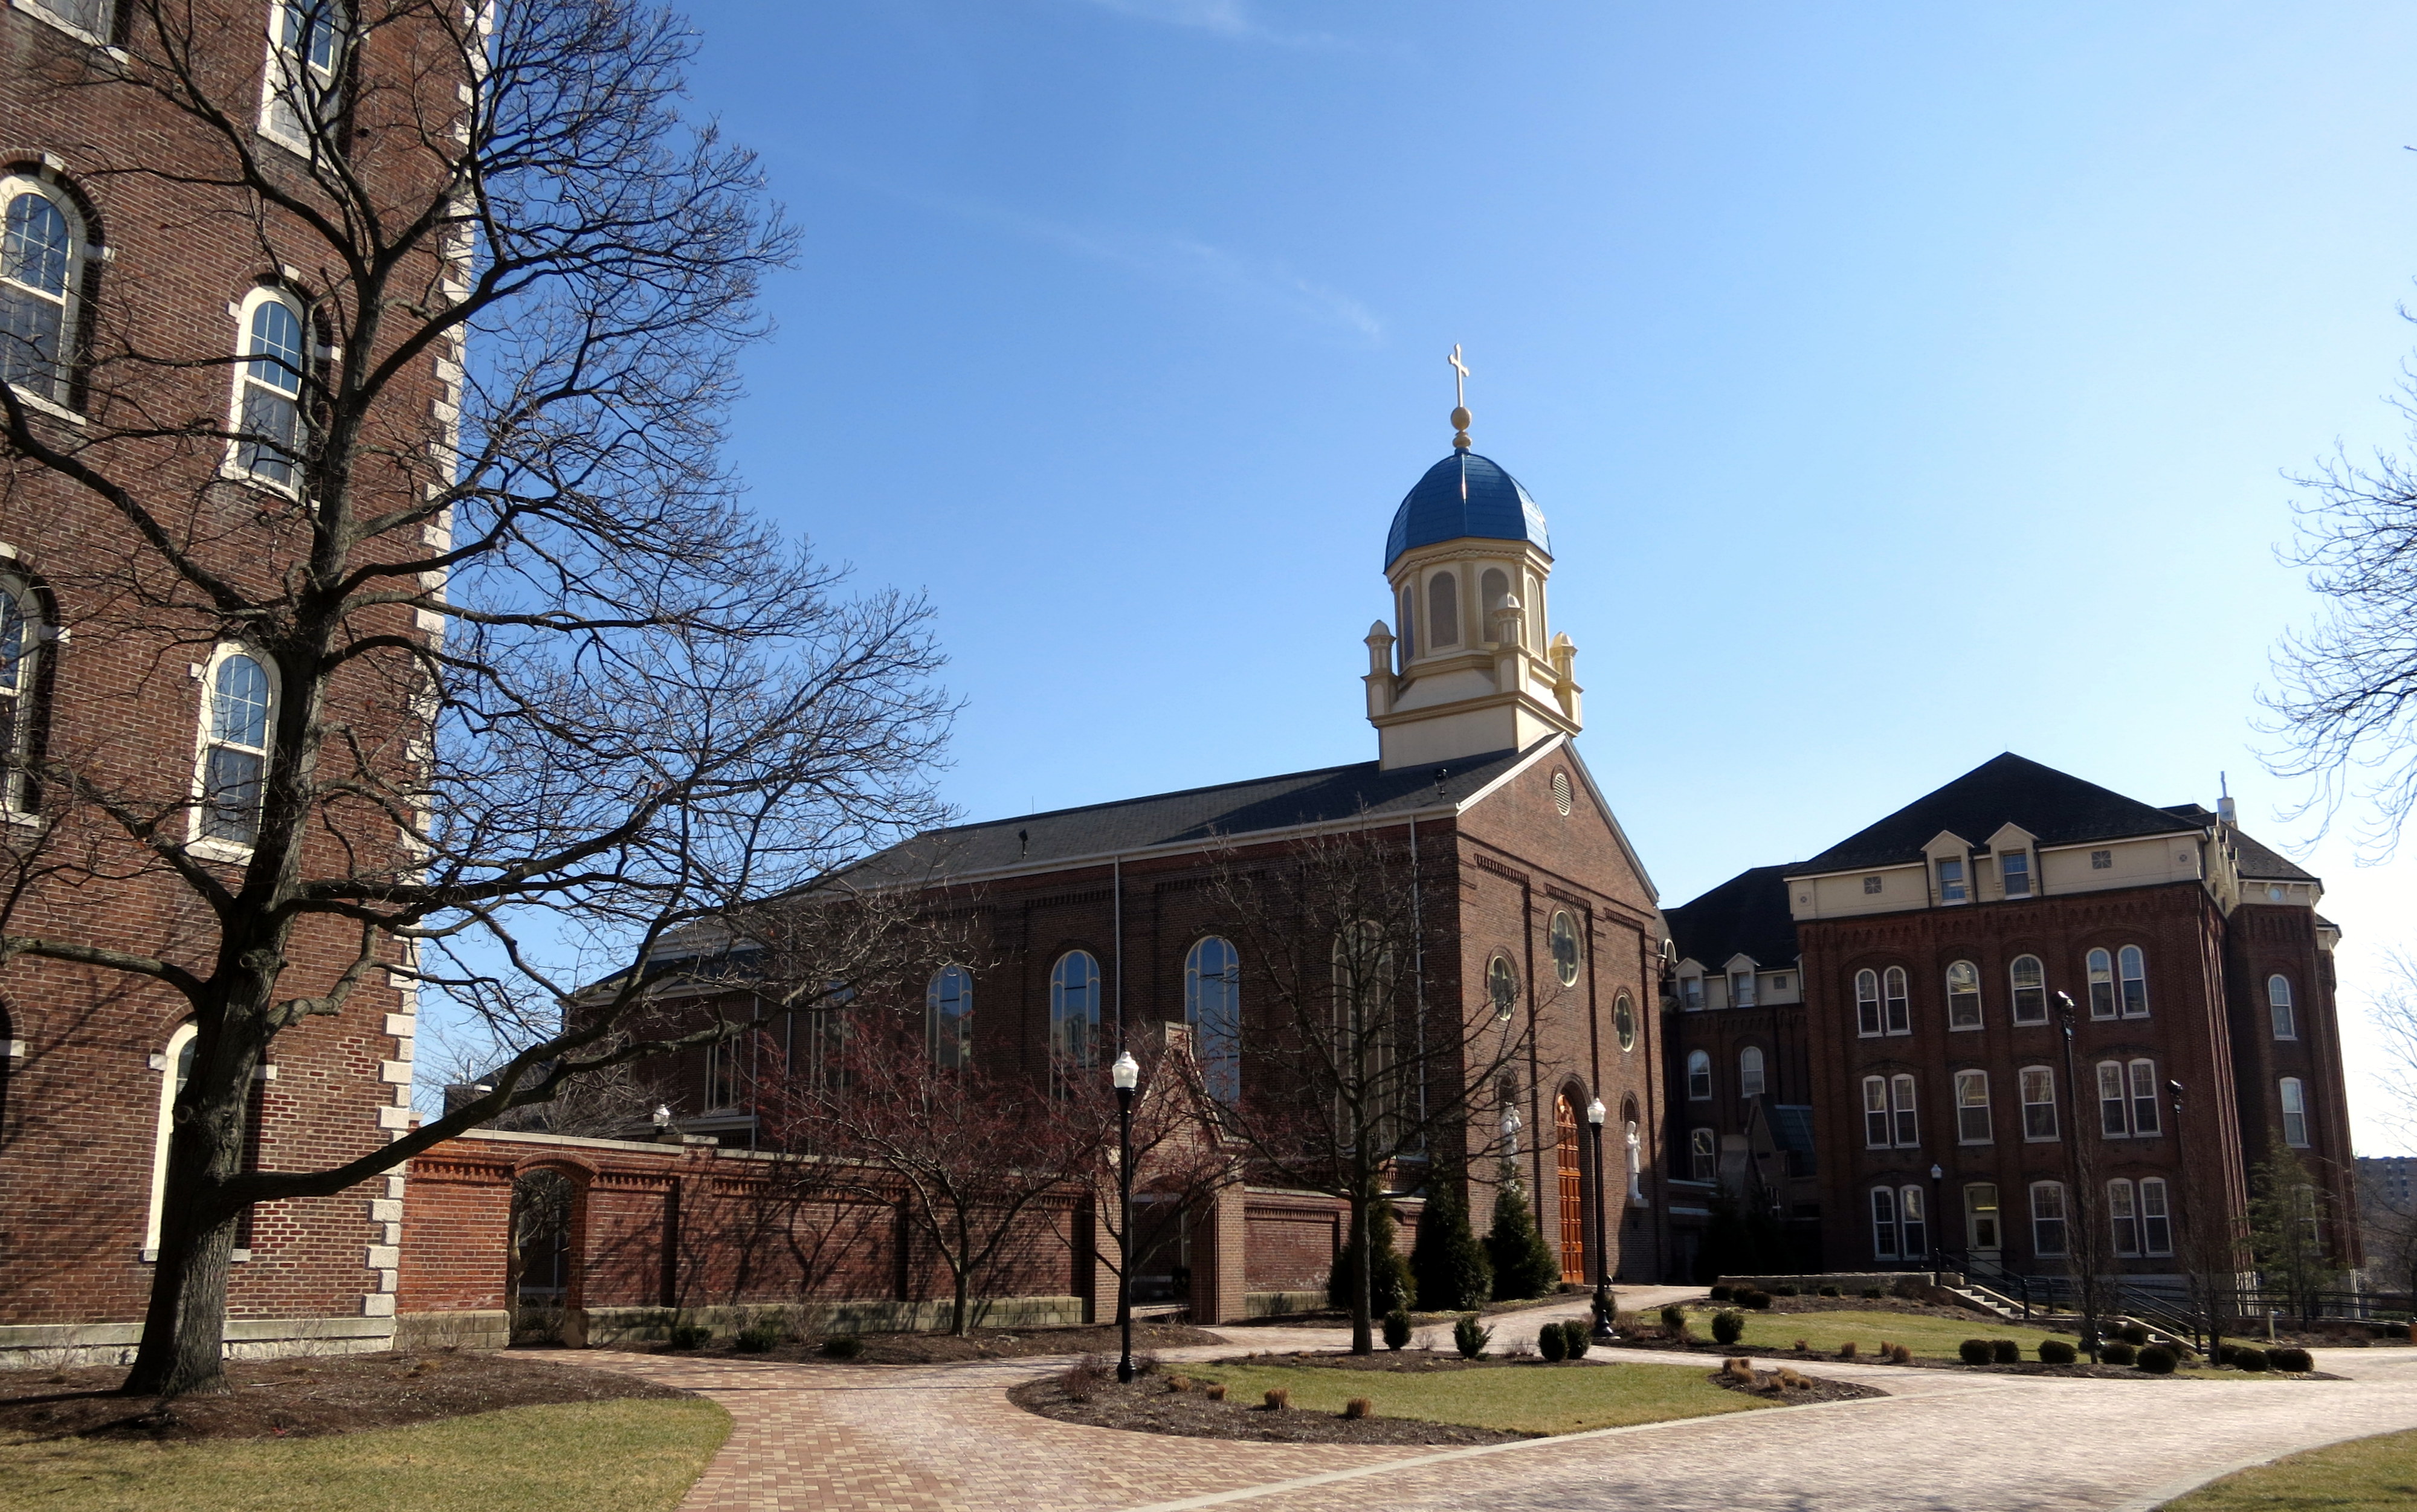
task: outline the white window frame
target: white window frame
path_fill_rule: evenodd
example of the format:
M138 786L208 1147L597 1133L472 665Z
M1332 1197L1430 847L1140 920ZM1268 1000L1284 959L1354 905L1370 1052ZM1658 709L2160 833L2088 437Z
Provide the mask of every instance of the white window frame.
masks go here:
M1941 905L1962 905L1970 901L1972 890L1969 858L1962 856L1938 856L1935 862Z
M2119 1000L2121 1016L2126 1019L2142 1019L2150 1016L2150 1000L2146 980L2145 951L2136 945L2125 945L2117 950ZM2136 1003L2133 990L2136 983L2137 987Z
M742 1068L737 1041L726 1038L710 1042L706 1046L703 1106L707 1112L723 1111L742 1106Z
M1897 1073L1891 1078L1890 1088L1893 1131L1895 1148L1919 1148L1918 1091L1915 1079L1910 1073Z
M2028 898L2033 896L2033 877L2029 851L2016 849L2003 852L2000 857L2000 883L2002 894L2006 899ZM2022 885L2018 890L2014 885L2018 876Z
M936 970L926 985L926 1052L935 1070L951 1071L970 1068L972 1062L972 1033L975 984L971 970L952 961ZM945 1011L951 1003L956 1005L955 1013Z
M2129 1081L2124 1063L2117 1060L2104 1060L2094 1066L2099 1113L2098 1127L2101 1137L2106 1139L2126 1139L2131 1138Z
M1568 910L1556 910L1548 925L1548 951L1553 960L1556 976L1564 988L1575 986L1583 970L1585 957L1583 937L1573 915ZM1567 946L1566 960L1563 951L1564 943Z
M1689 1052L1686 1063L1686 1079L1687 1101L1709 1101L1714 1097L1711 1060L1707 1051L1697 1049Z
M1749 1045L1741 1049L1739 1060L1740 1079L1740 1098L1748 1098L1764 1094L1767 1090L1765 1052L1757 1046Z
M2281 1078L2278 1085L2284 1138L2287 1144L2294 1148L2309 1148L2307 1104L2303 1081L2298 1077Z
M2270 1021L2273 1039L2281 1041L2290 1041L2298 1039L2295 992L2289 976L2276 972L2267 978L2267 992L2270 1008Z
M14 703L8 725L13 748L5 753L21 764L32 755L34 732L41 712L40 696L47 648L57 639L40 591L25 575L0 570L0 592L13 601L19 613L24 645L17 659L15 689L0 691L0 701ZM29 815L27 775L22 765L0 772L0 811L14 816Z
M2022 1099L2024 1138L2027 1142L2058 1142L2060 1138L2060 1115L2058 1108L2054 1071L2049 1066L2022 1066L2017 1073L2019 1094ZM2036 1110L2045 1110L2045 1132L2039 1132L2035 1126L2041 1120L2035 1114ZM2032 1093L2045 1090L2045 1098L2034 1098Z
M1857 1007L1859 1037L1879 1037L1884 1032L1879 973L1865 967L1855 975L1854 989Z
M82 417L70 403L76 378L81 322L84 314L83 295L88 264L100 250L88 241L89 227L74 197L46 179L23 173L0 174L0 228L5 226L6 210L22 194L34 194L45 200L61 215L68 231L68 257L63 290L58 298L60 325L58 341L59 394L39 394L17 383L10 386L21 398L38 410L80 422ZM36 8L34 13L75 35L76 30ZM17 286L48 302L53 297L49 292L23 284Z
M1223 935L1208 934L1194 941L1185 956L1184 1019L1193 1033L1193 1059L1211 1097L1231 1107L1239 1099L1241 1087L1241 1003L1239 950ZM1213 1034L1206 1017L1212 1007L1218 1016L1228 1021L1222 1031ZM1224 965L1211 970L1205 954L1213 946L1220 954Z
M1070 1072L1098 1068L1100 1047L1096 1041L1105 1021L1100 997L1102 978L1097 956L1080 947L1067 949L1053 962L1049 985L1048 1051L1053 1081L1061 1086ZM1065 1031L1066 1024L1076 1021L1067 1012L1068 969L1080 957L1087 977L1082 984L1086 1012L1079 1019L1084 1027L1079 1055L1069 1043L1073 1036Z
M2029 1183L2029 1209L2033 1255L2043 1259L2062 1258L2070 1251L2070 1207L2063 1182L2052 1180L2042 1180ZM2052 1247L2044 1241L2045 1224L2056 1224L2057 1242ZM2042 1197L2051 1193L2053 1212L2043 1212Z
M1887 1078L1878 1074L1863 1078L1864 1115L1866 1148L1884 1149L1893 1147L1893 1123L1890 1111Z
M2011 1022L2018 1026L2045 1025L2049 1021L2044 960L2036 954L2025 953L2015 957L2008 965ZM2035 1012L2025 1013L2026 993L2035 1005ZM2025 969L2028 962L2030 983L2025 986Z
M2153 1059L2141 1057L2133 1059L2127 1065L2128 1090L2132 1105L2130 1126L2134 1138L2155 1138L2163 1135L2160 1110L2162 1088Z
M1729 1005L1733 1007L1752 1007L1757 1005L1756 978L1755 973L1749 970L1728 973L1729 995Z
M298 56L284 39L288 17L303 8L287 0L269 0L262 97L257 127L258 134L307 159L312 156L306 109L315 95L323 125L338 118L343 110L342 79L355 38L351 8L337 0L329 0L328 8L337 15L338 32L333 58L327 68ZM293 110L298 129L290 132L278 115L281 104ZM304 98L293 98L289 92L299 83Z
M1698 1126L1690 1131L1690 1179L1701 1183L1713 1183L1718 1181L1718 1145L1716 1130Z
M244 402L251 386L259 383L249 373L255 355L252 349L252 324L259 308L267 303L281 304L295 317L301 334L303 370L296 375L296 389L290 397L272 389L280 398L289 398L296 406L297 445L307 446L310 433L309 387L312 366L327 359L327 351L318 343L307 306L290 291L275 284L257 285L236 307L236 339L227 423L229 438L221 463L222 476L296 498L304 497L302 458L293 458L294 480L288 481L248 468L241 462Z
M234 656L247 657L261 668L267 682L268 703L265 717L266 745L256 750L262 759L263 808L276 744L276 727L282 698L281 682L276 663L252 647L235 643L220 643L201 669L199 716L197 719L191 782L192 807L189 816L187 850L202 858L241 863L251 857L254 844L205 834L208 755L217 743L212 737L215 709L215 686L220 668ZM231 748L242 750L252 748L230 744Z
M1703 987L1704 980L1700 974L1681 975L1679 980L1682 1011L1703 1011L1707 1006Z
M1985 1015L1981 990L1981 975L1975 963L1968 960L1960 960L1951 963L1943 975L1947 1009L1947 1026L1951 1032L1976 1032L1984 1028ZM1968 989L1958 990L1959 975Z
M1931 1239L1923 1190L1918 1185L1907 1185L1900 1188L1898 1195L1899 1247L1902 1259L1918 1261L1929 1254Z
M2090 1016L2092 1020L2106 1021L2119 1018L2120 1010L2115 980L2113 953L2103 947L2093 947L2085 956L2085 969Z
M44 0L12 0L13 7L76 39L95 47L112 47L114 38L106 32L88 30L51 9ZM114 22L117 8L113 0L102 0L99 7L105 28Z
M2163 1177L2147 1177L2138 1182L2143 1254L2151 1257L2165 1257L2173 1254L2171 1202L2168 1183Z
M2141 1240L2136 1189L2133 1181L2125 1178L2114 1178L2107 1183L2108 1222L2110 1244L2113 1253L2120 1258L2137 1258L2141 1252Z
M1875 1259L1893 1260L1898 1258L1899 1237L1896 1205L1896 1188L1884 1186L1870 1188L1870 1205Z
M1966 1069L1954 1072L1954 1095L1958 1142L1965 1145L1994 1144L1993 1120L1987 1071L1980 1069Z
M179 1090L176 1074L179 1059L197 1036L196 1026L187 1023L173 1031L160 1056L160 1085L158 1096L150 1194L141 1255L145 1263L156 1261L160 1246L174 1106Z
M1893 1036L1909 1036L1912 1032L1909 994L1909 975L1903 966L1893 966L1882 972L1884 1021L1887 1034Z

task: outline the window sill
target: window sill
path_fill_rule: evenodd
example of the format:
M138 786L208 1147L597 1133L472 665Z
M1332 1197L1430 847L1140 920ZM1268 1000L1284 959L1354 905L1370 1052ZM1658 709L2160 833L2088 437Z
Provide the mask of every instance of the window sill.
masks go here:
M82 414L30 391L19 385L12 383L9 386L20 401L35 411L66 423L80 427L88 426L89 420ZM38 11L28 11L38 16L42 14Z
M201 860L240 865L249 863L255 849L251 845L212 838L199 838L189 841L185 848L189 854Z
M233 1263L241 1263L251 1262L253 1252L248 1248L236 1248L231 1251L230 1259ZM140 1263L147 1264L156 1264L159 1258L159 1252L156 1247L145 1247L139 1252Z
M125 55L105 38L76 26L27 0L7 0L8 7L87 45L107 51L121 58Z

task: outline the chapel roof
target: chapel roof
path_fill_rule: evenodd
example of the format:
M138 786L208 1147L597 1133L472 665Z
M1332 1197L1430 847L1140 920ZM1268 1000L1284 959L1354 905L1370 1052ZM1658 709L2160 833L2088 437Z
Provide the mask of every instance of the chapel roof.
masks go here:
M1491 460L1462 447L1432 466L1404 498L1391 524L1386 553L1387 568L1408 550L1465 537L1529 541L1550 555L1546 522L1539 507L1517 480Z
M1679 957L1718 970L1736 955L1744 954L1767 970L1795 963L1800 953L1784 874L1788 869L1781 865L1751 868L1684 904L1664 910L1665 922Z

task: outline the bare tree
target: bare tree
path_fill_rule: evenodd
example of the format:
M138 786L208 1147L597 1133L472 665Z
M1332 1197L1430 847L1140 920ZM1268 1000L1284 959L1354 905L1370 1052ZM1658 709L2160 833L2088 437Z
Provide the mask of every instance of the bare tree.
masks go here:
M196 1029L192 1074L175 1100L158 1268L129 1392L218 1388L231 1241L251 1203L329 1194L602 1069L736 1033L745 1021L686 1021L664 1010L683 977L651 963L749 899L808 885L941 813L925 777L947 724L922 603L892 592L841 597L837 575L742 511L718 450L761 275L785 259L791 234L764 207L754 159L677 114L691 31L643 0L389 0L296 10L307 34L272 51L270 113L286 146L261 136L260 46L181 0L128 0L123 46L58 83L84 118L170 114L204 147L170 160L130 158L103 141L76 149L100 177L141 180L188 210L187 234L242 245L310 335L237 359L209 346L208 326L147 324L127 296L93 310L84 425L66 425L0 385L0 421L29 508L58 497L113 522L114 548L83 553L52 586L78 633L153 647L166 668L236 645L266 674L265 712L224 689L213 718L261 737L190 779L56 740L20 765L45 795L42 839L7 855L0 951L128 975L177 1002ZM383 969L493 1020L515 1048L479 1096L383 1146L325 1170L245 1170L246 1091L280 1033L345 1006ZM98 942L81 927L81 893L103 883L179 892L154 938ZM879 951L861 939L822 974L773 977L840 991ZM743 950L708 951L718 988L745 971ZM239 360L262 393L228 409Z
M2340 453L2293 481L2303 489L2297 537L2283 559L2306 570L2311 588L2330 602L2314 627L2286 634L2273 656L2276 688L2259 694L2270 719L2266 729L2282 742L2265 760L2276 775L2315 779L2316 792L2300 812L2317 809L2331 822L2359 772L2372 773L2364 794L2375 806L2364 838L2379 854L2390 854L2417 803L2417 465L2381 450L2363 464ZM2407 370L2394 403L2417 441L2417 371Z
M1506 1153L1504 1083L1527 1081L1537 1004L1485 1000L1465 1005L1456 991L1429 990L1425 952L1447 939L1459 899L1432 840L1414 852L1404 830L1372 826L1299 840L1281 850L1224 852L1217 858L1208 891L1242 954L1245 1002L1256 997L1242 1092L1222 1117L1224 1133L1247 1150L1254 1178L1333 1195L1349 1206L1351 1252L1360 1284L1352 1302L1353 1353L1372 1353L1370 1215L1406 1171L1422 1179L1430 1169L1477 1170Z

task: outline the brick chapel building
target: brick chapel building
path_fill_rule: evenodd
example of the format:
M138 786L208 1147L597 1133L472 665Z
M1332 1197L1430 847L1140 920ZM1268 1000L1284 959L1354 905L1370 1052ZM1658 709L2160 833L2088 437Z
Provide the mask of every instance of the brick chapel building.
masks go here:
M229 192L166 178L180 169L206 177L213 140L150 93L108 83L125 13L111 0L20 0L0 10L0 372L49 441L199 507L184 543L223 571L251 578L274 570L239 521L296 503L296 466L287 456L249 444L202 455L120 433L152 416L241 415L244 429L297 433L307 425L297 370L320 360L308 279L260 258L273 214L251 235L197 234L245 214ZM278 713L275 679L241 643L195 643L171 614L108 598L105 562L141 554L132 525L97 495L29 462L10 461L0 495L0 737L22 763L48 759L121 794L159 791L172 839L195 864L235 877L257 831L258 780ZM110 970L20 955L0 975L0 1366L129 1358L151 1286L170 1112L194 1036L182 999L154 982ZM236 1353L383 1348L396 1332L402 1175L329 1197L255 1208L235 1251L226 1338ZM312 1017L281 1036L254 1087L249 1159L265 1169L331 1165L380 1147L407 1126L414 1000L381 970L333 1017ZM9 930L175 960L213 939L193 891L102 827L71 883L38 874L14 900ZM258 112L252 149L278 173L305 161L272 68L328 81L404 67L394 34L352 53L322 27L313 49L287 0L199 0L191 14L200 68ZM0 834L21 857L87 839L60 794L19 774L0 784ZM302 930L289 977L296 991L324 992L356 945L344 931ZM91 382L98 362L132 350L151 355L144 387ZM448 394L433 367L397 401L424 416Z
M1935 1251L2018 1273L2056 1274L2070 1253L2078 1143L2120 1271L2139 1279L2174 1276L2189 1222L2243 1220L2251 1172L2277 1141L2299 1154L2328 1197L2330 1250L2353 1267L2361 1254L2332 956L2339 931L2317 912L2322 882L2241 831L2229 805L2152 807L2010 753L1999 756L1801 864L1749 870L1669 914L1678 964L1668 1030L1675 1269L1690 1269L1717 1193L1773 1213L1791 1232L1793 1269L1923 1268ZM2059 993L2076 1005L2067 1053Z

